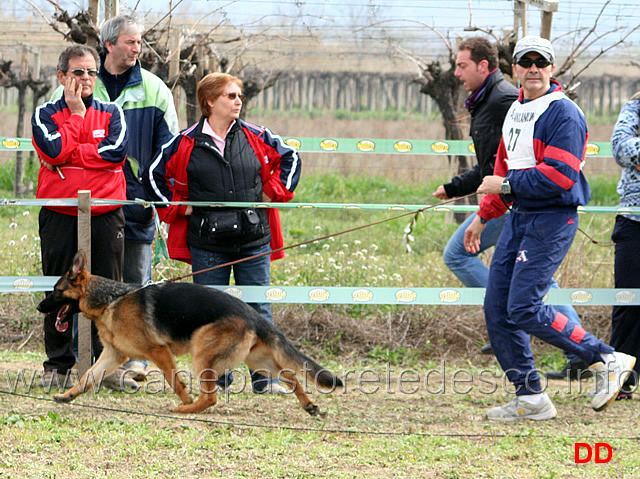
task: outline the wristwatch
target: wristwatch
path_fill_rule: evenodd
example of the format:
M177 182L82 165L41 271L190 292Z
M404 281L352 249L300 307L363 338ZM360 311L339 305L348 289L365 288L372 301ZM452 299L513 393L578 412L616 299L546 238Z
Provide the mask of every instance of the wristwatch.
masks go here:
M482 217L478 216L479 218L480 223L484 225L485 224L489 221L487 220Z
M506 178L504 178L502 183L501 186L501 193L505 195L510 195L511 193L511 186L509 180Z

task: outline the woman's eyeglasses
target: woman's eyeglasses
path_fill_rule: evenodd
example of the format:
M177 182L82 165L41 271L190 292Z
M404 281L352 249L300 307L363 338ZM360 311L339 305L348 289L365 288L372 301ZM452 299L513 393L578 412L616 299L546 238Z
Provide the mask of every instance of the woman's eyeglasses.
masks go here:
M539 57L534 60L534 59L528 57L524 57L519 59L516 63L524 68L529 68L535 64L537 68L542 69L552 64L549 61L543 57Z
M244 102L246 98L245 94L234 92L230 93L223 94L220 96L225 97L231 100L235 100L237 98Z
M84 76L85 72L91 77L96 77L98 73L98 70L94 69L75 69L70 71L73 75L79 77Z

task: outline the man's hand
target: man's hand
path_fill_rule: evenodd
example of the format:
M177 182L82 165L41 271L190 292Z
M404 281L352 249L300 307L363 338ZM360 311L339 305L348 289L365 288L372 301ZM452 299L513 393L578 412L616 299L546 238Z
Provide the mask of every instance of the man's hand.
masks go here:
M262 195L262 202L269 203L267 202L272 202L272 200L267 194L263 192Z
M436 197L442 200L446 200L450 199L446 193L446 192L443 185L440 185L432 195L434 197Z
M82 116L84 118L86 112L86 108L81 96L82 88L79 81L70 77L66 79L64 87L64 97L72 115L75 114Z
M501 193L501 188L504 177L493 175L489 175L484 177L482 182L480 186L477 190L477 193L486 194L497 194Z
M40 163L41 161L42 166L51 171L54 171L56 167L46 162L40 158L39 157Z
M481 235L487 225L480 223L480 218L477 214L471 223L465 231L464 240L464 244L466 251L472 254L477 254L480 250L480 241Z

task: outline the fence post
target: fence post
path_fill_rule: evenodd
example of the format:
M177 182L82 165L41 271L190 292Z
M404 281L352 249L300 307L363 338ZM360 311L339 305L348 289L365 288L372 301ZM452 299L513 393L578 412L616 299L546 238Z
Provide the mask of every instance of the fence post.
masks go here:
M86 266L87 270L91 271L91 192L88 190L78 190L78 248L84 250L86 255ZM91 367L91 321L86 318L81 312L78 316L78 362L79 374L82 375Z

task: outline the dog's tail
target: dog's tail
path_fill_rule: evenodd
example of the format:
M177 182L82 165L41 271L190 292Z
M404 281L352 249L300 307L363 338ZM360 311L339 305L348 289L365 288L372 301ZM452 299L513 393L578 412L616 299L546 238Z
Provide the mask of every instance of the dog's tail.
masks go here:
M297 349L281 332L275 328L267 334L266 342L272 349L276 360L283 369L287 369L294 372L299 381L306 376L306 380L312 382L318 386L326 389L333 390L338 387L343 387L343 383L341 379L331 372L321 366L312 359Z

